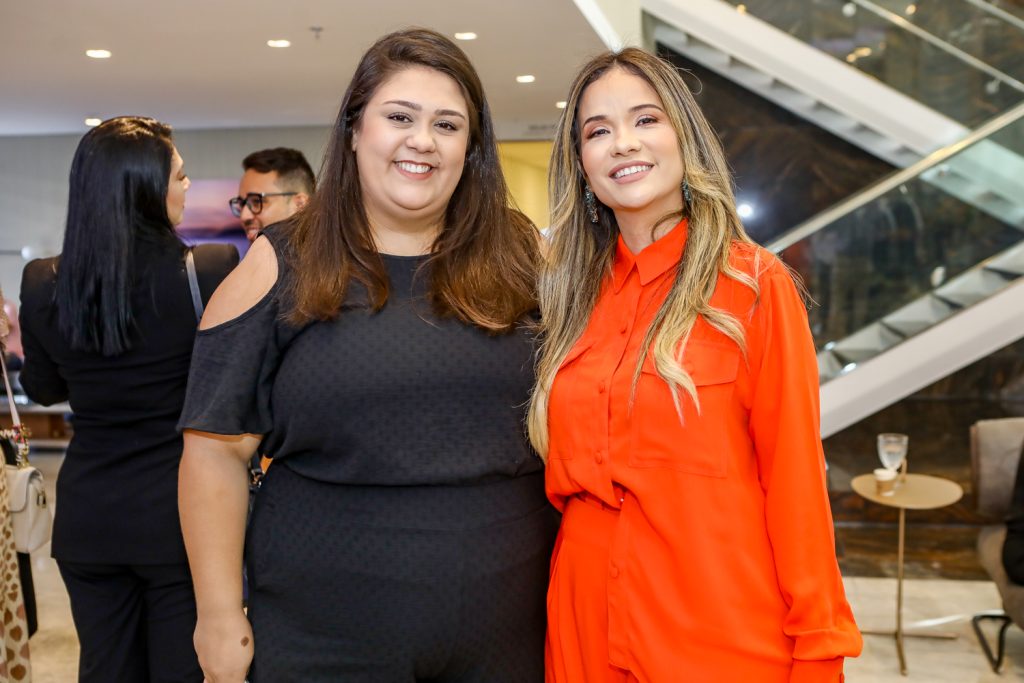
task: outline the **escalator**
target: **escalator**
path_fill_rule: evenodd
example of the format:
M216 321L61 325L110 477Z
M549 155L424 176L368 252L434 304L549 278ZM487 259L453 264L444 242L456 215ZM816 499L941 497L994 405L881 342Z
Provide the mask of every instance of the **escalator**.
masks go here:
M994 7L983 0L952 0L936 3L875 0L642 0L648 42L666 47L685 56L898 167L905 168L970 135L976 127L1024 102L1024 19ZM1002 221L1016 224L1024 219L1024 195L1018 190L1024 173L1024 130L1005 134L1000 142L985 139L928 172L922 179Z
M985 145L1024 154L1024 103L985 124L963 140L938 151L914 165L897 172L776 239L768 246L799 272L817 303L810 312L822 384L822 435L830 435L1024 335L1024 217L1000 217L937 186L930 179ZM1016 191L1024 196L1024 176L1019 176Z

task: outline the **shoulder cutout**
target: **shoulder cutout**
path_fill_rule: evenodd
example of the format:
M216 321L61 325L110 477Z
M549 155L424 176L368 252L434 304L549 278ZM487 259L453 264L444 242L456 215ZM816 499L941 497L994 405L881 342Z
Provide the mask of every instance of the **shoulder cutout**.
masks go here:
M276 252L268 240L261 236L255 241L243 261L224 280L214 293L207 306L200 325L201 330L209 329L238 317L259 303L271 290L277 282L278 274L278 264Z

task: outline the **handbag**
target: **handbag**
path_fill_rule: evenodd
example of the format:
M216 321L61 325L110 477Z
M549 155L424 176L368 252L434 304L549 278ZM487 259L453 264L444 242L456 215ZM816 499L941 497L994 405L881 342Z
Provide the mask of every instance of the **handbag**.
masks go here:
M0 429L0 438L8 440L14 447L14 464L5 464L9 507L12 521L15 547L18 553L31 553L49 541L52 528L52 513L47 500L42 473L28 463L28 429L21 423L13 396L4 354L0 351L0 360L13 426L8 429Z

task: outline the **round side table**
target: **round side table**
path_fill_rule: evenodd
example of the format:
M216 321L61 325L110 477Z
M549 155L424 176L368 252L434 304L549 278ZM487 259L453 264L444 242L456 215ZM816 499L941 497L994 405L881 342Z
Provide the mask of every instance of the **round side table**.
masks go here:
M914 633L904 634L902 616L905 532L905 510L923 510L940 508L956 503L963 495L963 488L953 481L935 476L916 474L906 474L899 478L896 490L891 495L883 495L877 492L874 474L863 474L854 478L851 483L853 489L857 494L870 501L899 509L897 578L896 631L862 631L867 634L889 635L894 637L902 676L908 675L903 645L903 636L934 637L949 637L936 634Z

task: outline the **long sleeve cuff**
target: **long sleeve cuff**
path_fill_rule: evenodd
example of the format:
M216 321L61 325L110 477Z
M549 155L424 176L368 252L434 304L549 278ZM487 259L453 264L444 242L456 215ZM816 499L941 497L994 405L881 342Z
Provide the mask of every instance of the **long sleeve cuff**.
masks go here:
M840 657L828 660L794 660L789 679L789 683L842 683L845 679L843 672L844 658Z

